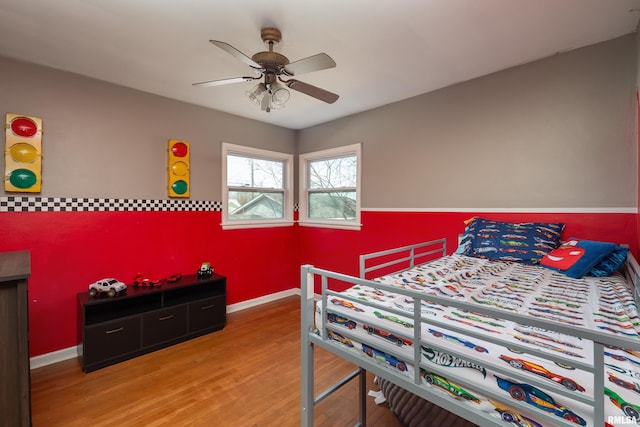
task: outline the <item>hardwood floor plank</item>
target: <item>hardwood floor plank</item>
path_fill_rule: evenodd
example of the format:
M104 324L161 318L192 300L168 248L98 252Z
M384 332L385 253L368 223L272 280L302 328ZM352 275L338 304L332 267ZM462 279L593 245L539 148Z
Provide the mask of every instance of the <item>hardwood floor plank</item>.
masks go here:
M178 425L233 427L275 427L296 426L300 424L300 301L298 297L290 297L275 302L229 314L223 330L87 374L83 373L78 360L73 359L36 369L31 372L33 426L38 427L83 427L118 426L173 427ZM358 416L357 381L353 381L316 406L316 426L354 426ZM354 365L321 349L316 349L315 390L319 393L355 369ZM385 404L377 406L369 396L367 402L368 426L398 427L402 426ZM377 389L372 375L368 374L368 389Z

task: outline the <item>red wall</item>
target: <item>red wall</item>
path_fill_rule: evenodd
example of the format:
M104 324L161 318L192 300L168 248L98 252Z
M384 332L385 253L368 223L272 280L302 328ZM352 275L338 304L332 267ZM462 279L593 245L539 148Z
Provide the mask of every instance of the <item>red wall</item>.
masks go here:
M0 251L31 250L32 274L29 281L30 341L31 355L36 356L77 345L77 293L86 291L88 283L104 277L114 277L129 283L137 272L163 277L177 271L187 274L194 273L202 261L210 261L216 271L228 277L228 305L298 287L299 283L299 266L304 263L357 275L359 254L445 237L449 240L448 253L456 249L458 234L463 231L463 221L474 214L455 212L362 212L362 231L352 231L306 227L285 227L224 231L220 229L221 214L217 211L118 211L110 212L0 212ZM568 223L564 235L629 244L637 256L638 245L637 214L597 214L481 213L483 217L514 221L559 221Z
M299 231L300 259L301 263L358 276L358 255L441 238L447 238L447 252L452 253L457 247L458 235L464 231L463 221L473 216L474 213L449 212L423 213L419 212L375 212L367 211L362 213L362 231L333 230L307 227L300 227ZM499 220L519 222L536 221L565 222L564 238L574 237L628 244L636 257L638 252L637 231L637 214L617 213L477 213L482 217Z
M126 212L111 212L0 212L0 251L31 250L31 276L29 280L30 338L30 355L35 356L77 345L77 293L86 291L89 283L104 277L115 277L129 284L137 272L163 278L174 272L194 274L202 261L210 261L216 271L228 277L227 305L297 287L300 280L296 263L290 262L295 238L295 227L221 231L221 214L217 211L184 211Z

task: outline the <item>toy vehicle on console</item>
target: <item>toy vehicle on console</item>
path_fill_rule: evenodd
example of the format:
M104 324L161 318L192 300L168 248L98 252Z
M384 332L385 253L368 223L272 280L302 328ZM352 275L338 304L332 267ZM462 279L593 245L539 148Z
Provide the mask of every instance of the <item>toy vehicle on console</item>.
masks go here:
M145 287L153 287L159 285L160 281L160 280L156 279L152 279L139 273L135 276L133 280L133 284L134 288L136 288L140 286Z
M114 297L117 293L125 292L127 288L127 285L119 281L114 278L104 278L106 279L99 280L89 285L89 293L92 298L99 294L106 294L110 297Z
M167 278L167 282L172 283L176 282L182 279L182 277L181 273L177 272L172 274Z
M199 277L210 277L213 273L213 268L212 268L210 263L208 262L203 262L200 267L197 273L198 278Z

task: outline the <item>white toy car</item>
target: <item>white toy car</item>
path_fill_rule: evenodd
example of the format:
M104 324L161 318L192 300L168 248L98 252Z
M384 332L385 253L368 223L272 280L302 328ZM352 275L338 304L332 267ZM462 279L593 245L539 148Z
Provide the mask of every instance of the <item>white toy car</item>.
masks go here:
M198 270L197 275L199 277L208 277L212 276L213 272L213 268L212 268L210 263L208 262L203 262L201 265L200 269Z
M99 280L89 285L89 293L92 298L100 293L106 293L110 297L114 297L117 293L123 292L127 289L127 285L113 278L104 278L106 279Z

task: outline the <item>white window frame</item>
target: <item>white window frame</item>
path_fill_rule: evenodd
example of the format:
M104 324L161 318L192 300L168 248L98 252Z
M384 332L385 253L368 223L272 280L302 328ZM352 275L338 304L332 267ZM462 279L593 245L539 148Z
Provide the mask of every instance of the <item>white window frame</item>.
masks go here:
M345 146L303 154L299 155L299 185L300 189L299 200L299 225L306 226L356 230L361 230L361 218L361 143ZM356 205L355 220L328 220L310 219L308 211L309 195L309 175L308 166L309 162L327 159L350 156L355 154L357 161Z
M293 155L289 154L237 145L222 142L222 221L221 225L224 230L248 228L257 228L291 226L294 224L293 213ZM274 219L230 220L228 207L229 199L229 188L227 184L227 159L229 154L265 160L283 162L284 166L283 174L284 210L282 219Z

